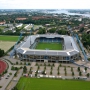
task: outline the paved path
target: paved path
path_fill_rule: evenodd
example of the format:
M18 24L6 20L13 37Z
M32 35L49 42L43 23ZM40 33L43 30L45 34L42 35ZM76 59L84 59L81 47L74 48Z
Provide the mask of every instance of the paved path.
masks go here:
M22 69L18 71L17 77L14 77L6 89L6 90L10 90L14 87L15 87L19 80L22 75L23 71L23 69Z

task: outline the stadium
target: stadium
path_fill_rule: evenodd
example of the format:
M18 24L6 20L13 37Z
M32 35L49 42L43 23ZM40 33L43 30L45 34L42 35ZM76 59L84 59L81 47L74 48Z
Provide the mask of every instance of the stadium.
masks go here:
M42 62L63 62L70 63L68 62L79 60L80 54L80 53L75 41L74 41L73 37L65 35L51 34L43 34L39 35L33 35L26 37L28 38L23 41L25 42L22 42L16 50L16 54L19 59L23 61L32 61L32 62L34 61L39 62L37 61Z

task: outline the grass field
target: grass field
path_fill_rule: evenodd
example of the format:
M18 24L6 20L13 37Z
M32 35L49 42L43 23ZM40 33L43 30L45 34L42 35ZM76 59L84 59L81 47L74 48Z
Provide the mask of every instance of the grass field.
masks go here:
M0 29L2 30L7 26L0 26Z
M53 79L45 79L41 78L43 79L39 78L30 78L22 77L19 81L16 86L18 89L19 90L90 90L90 82L86 81L81 81L67 80Z
M19 36L10 36L0 35L0 41L15 41L16 42L17 41Z
M36 49L45 50L47 49L52 50L62 50L62 44L60 43L38 43L36 47Z

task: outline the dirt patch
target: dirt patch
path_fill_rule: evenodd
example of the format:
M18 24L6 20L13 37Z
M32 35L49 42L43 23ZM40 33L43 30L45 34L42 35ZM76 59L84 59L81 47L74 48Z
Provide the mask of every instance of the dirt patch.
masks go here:
M5 52L13 46L16 42L4 41L0 41L0 48L5 51Z

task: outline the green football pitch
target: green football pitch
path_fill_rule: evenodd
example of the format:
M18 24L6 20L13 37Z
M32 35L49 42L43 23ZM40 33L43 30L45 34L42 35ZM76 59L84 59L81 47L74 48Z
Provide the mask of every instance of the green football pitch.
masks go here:
M90 82L88 81L82 81L68 80L53 79L41 78L27 78L29 77L25 78L27 77L24 77L20 78L20 79L16 86L18 89L19 90L90 90Z
M62 43L38 43L35 49L46 50L46 49L49 50L62 50Z
M0 35L0 41L15 41L16 42L17 41L19 36L10 36L4 35Z

